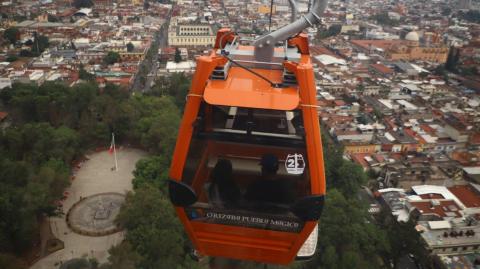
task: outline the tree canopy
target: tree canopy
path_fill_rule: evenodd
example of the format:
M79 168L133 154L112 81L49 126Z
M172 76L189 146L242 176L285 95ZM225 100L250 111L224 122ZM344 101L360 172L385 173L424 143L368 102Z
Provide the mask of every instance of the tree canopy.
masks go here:
M134 48L134 46L130 41L128 44L127 42L126 49L127 47L127 52L133 52Z
M83 65L80 65L79 72L79 78L86 81L93 82L95 79L95 75L90 73L85 70Z
M138 263L139 267L144 268L158 269L165 268L194 268L196 265L189 257L186 251L188 241L183 232L183 227L178 220L172 206L165 193L158 189L152 186L145 185L140 188L137 188L135 194L128 194L126 203L117 219L118 223L127 229L126 242L132 246L132 249L142 257Z
M18 57L14 55L8 55L6 59L7 62L14 62L18 60Z
M110 65L116 63L120 61L120 54L118 52L110 51L107 54L103 59L104 63L108 65Z
M32 49L32 53L35 55L40 55L43 51L49 47L49 38L43 35L38 35L36 34L33 42Z
M8 40L11 44L15 44L18 40L20 36L20 33L18 28L14 27L9 27L11 28L6 29L3 34L4 38Z
M459 14L459 17L469 22L476 23L480 23L480 11L478 10L469 10L465 12L463 11L459 11L458 16Z
M148 269L175 268L200 268L199 264L191 260L189 242L169 200L167 194L166 183L171 156L176 140L176 135L180 118L180 107L184 105L180 101L176 105L170 94L175 90L166 89L164 94L159 97L145 97L148 101L137 105L138 113L147 115L138 121L135 129L143 144L147 147L158 148L157 154L141 160L137 162L133 182L135 192L128 194L126 201L117 219L118 224L127 229L126 240L119 246L111 250L111 256L106 268L120 268L113 265L122 264L127 268L144 268ZM172 85L179 84L189 84L189 80L183 75L179 75L166 80ZM136 103L142 100L135 97L131 97L132 102ZM148 113L148 111L157 111L160 113ZM162 107L162 111L157 110Z
M180 51L177 47L175 50L174 61L177 63L181 62L182 60L181 56Z
M93 6L94 4L95 3L91 0L74 0L73 2L73 6L77 8L88 8Z
M108 84L103 90L93 83L81 83L71 88L61 83L47 82L40 86L29 84L14 84L11 89L0 92L0 102L11 116L12 125L0 132L0 213L2 217L0 221L0 262L16 263L15 256L29 248L38 238L39 220L42 216L57 215L57 200L62 199L64 190L69 184L71 162L83 155L84 151L95 147L108 145L111 132L115 132L118 143L127 142L143 148L154 154L169 155L173 147L180 117L179 110L171 96L146 96L140 95L132 96L124 89ZM150 176L155 176L155 172L138 172L138 186L143 185L141 177L150 182ZM159 156L155 163L168 165L168 160L161 161ZM154 165L153 161L145 161L142 165L146 167ZM157 169L159 177L164 177L163 170ZM16 268L12 266L0 266L4 268Z
M190 87L190 80L185 74L181 73L176 73L169 77L162 77L157 80L149 95L158 96L171 96L174 100L175 104L180 108L178 109L183 109L183 107L185 102L185 98L187 94Z
M449 51L446 63L445 64L445 68L450 71L452 72L456 72L457 70L457 66L459 61L460 55L459 49L458 49L453 46L451 46L449 50Z
M379 13L374 15L369 18L373 20L382 25L392 26L396 26L399 25L400 21L399 20L395 20L390 18L387 12L382 12L384 13Z
M338 24L334 24L329 27L328 28L328 29L323 31L319 31L317 35L318 38L326 38L332 36L338 35L341 31L342 25Z

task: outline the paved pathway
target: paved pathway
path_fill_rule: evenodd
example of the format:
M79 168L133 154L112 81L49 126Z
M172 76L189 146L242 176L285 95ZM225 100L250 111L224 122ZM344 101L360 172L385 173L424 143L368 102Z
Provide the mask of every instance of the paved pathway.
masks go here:
M121 149L117 151L118 165L118 171L112 171L111 169L114 165L113 155L111 155L106 151L92 154L88 156L89 160L83 163L82 167L77 172L76 177L71 186L66 190L69 194L67 199L63 202L64 213L68 212L71 206L82 197L86 197L97 193L112 192L124 193L132 189L131 179L133 178L132 172L137 161L146 155L144 152L134 149ZM56 217L50 219L52 231L56 237L64 242L65 248L41 259L30 267L33 269L53 269L59 267L54 265L73 258L79 258L85 255L89 257L94 257L101 263L106 262L108 257L108 248L119 243L123 240L124 232L121 232L106 236L100 237L92 237L80 235L73 232L68 228L64 216L60 218Z

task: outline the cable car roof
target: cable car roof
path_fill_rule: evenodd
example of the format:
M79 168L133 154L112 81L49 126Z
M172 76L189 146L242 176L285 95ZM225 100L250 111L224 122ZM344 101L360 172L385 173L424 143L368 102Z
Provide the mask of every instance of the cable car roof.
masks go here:
M237 67L231 67L228 76L226 80L210 80L205 89L204 98L206 102L213 105L217 105L266 109L283 110L292 110L298 107L300 100L299 94L297 89L292 87L282 88L272 88L269 83L244 69ZM272 81L282 82L282 72L278 70L255 69L255 72L259 73Z

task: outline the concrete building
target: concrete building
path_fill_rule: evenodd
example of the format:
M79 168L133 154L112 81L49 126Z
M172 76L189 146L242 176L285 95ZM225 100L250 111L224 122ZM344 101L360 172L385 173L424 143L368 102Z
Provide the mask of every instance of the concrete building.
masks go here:
M165 72L168 73L193 73L195 69L196 65L197 64L193 61L183 61L179 63L175 63L174 61L168 61L165 68Z
M10 78L6 77L6 78L1 77L3 78L0 78L0 91L5 88L11 87L12 85Z
M379 190L380 196L380 201L385 207L389 208L398 221L403 222L413 219L417 224L416 228L425 242L431 253L441 256L446 255L453 255L473 253L480 249L480 225L478 217L480 210L480 186L472 183L465 185L443 186L421 185L412 187L412 194L408 195L403 189L385 189Z
M446 46L431 44L428 46L422 46L419 42L420 38L417 32L411 32L406 35L405 40L352 40L351 43L361 50L368 53L373 52L381 51L386 59L394 61L399 60L403 60L410 61L419 60L442 63L445 63L447 59L449 50Z
M205 24L178 24L174 23L169 27L168 42L169 46L191 46L195 47L200 46L213 46L215 42L215 35L211 25Z

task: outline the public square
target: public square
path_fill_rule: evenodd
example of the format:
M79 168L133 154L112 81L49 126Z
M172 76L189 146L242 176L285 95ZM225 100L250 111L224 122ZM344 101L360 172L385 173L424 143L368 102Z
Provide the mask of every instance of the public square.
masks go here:
M47 269L58 268L59 264L73 258L78 258L82 257L95 258L101 263L106 262L108 258L108 248L119 243L123 240L124 235L123 231L104 236L85 236L72 231L68 226L66 220L66 214L74 204L93 195L104 193L113 193L124 194L132 189L133 170L137 161L147 154L140 150L128 148L117 149L118 171L112 170L114 166L114 156L107 151L96 152L88 155L86 161L80 164L80 168L75 172L75 178L72 182L71 186L67 188L65 193L67 197L63 202L63 210L65 215L61 217L54 217L50 218L51 228L54 236L64 242L64 249L55 252L41 259L31 266L31 269ZM102 218L103 212L96 210L97 218Z

